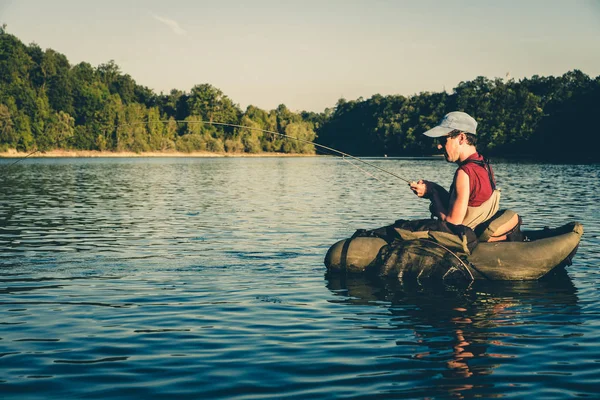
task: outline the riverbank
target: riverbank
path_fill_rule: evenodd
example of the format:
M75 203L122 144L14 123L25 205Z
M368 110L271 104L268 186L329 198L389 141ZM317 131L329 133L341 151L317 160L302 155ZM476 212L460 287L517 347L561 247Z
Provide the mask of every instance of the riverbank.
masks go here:
M210 157L214 158L225 157L312 157L316 155L312 154L300 154L278 153L265 152L261 153L224 153L202 152L195 152L187 153L174 151L158 152L123 152L101 151L75 150L52 150L43 152L39 151L32 154L29 152L19 152L13 149L4 152L0 152L0 158L23 158L27 157L32 158L98 158L102 157L113 158L150 157Z

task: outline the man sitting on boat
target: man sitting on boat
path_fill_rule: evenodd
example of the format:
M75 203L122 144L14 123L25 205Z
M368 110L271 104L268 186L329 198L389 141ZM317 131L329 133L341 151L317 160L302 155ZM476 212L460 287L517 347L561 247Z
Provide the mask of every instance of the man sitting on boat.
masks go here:
M499 209L500 192L496 187L493 171L488 161L476 151L476 136L477 121L464 112L456 111L447 113L437 126L425 132L424 135L439 139L438 149L443 150L446 161L456 163L458 167L449 192L436 183L423 180L410 183L410 188L419 197L425 198L431 201L430 209L433 215L451 225L463 225L472 229L493 217Z
M392 225L372 230L358 229L352 238L363 237L377 237L389 243L399 240L404 241L411 241L425 238L442 244L447 248L454 248L466 254L470 254L480 242L523 241L524 237L520 230L521 218L512 210L499 210L500 192L497 188L492 168L487 160L476 151L476 134L477 122L466 113L456 111L447 114L436 127L423 133L430 137L439 138L438 149L443 150L447 162L455 162L458 166L449 192L436 183L423 180L409 183L411 189L417 196L431 200L432 219L398 220Z
M438 218L414 220L396 220L394 224L370 230L358 229L351 238L338 241L327 252L325 261L328 271L348 273L374 273L378 276L396 278L401 282L433 280L448 282L470 282L474 280L521 280L540 279L559 266L570 265L577 249L584 227L576 221L554 229L545 228L538 231L520 231L521 219L513 210L498 210L500 197L490 165L476 150L476 120L462 112L451 112L444 117L438 126L426 132L427 136L441 139L437 149L443 149L446 160L459 164L449 192L437 184L422 180L410 183L410 187L416 195L430 200L432 213Z

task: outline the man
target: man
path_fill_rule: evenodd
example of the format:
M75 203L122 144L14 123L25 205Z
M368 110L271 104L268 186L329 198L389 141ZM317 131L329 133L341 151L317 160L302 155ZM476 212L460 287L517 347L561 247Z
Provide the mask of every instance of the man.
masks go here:
M476 151L476 132L477 122L470 116L464 112L454 111L444 116L439 125L423 133L427 136L439 139L438 149L443 150L446 161L456 163L458 167L449 192L436 183L422 180L410 183L410 187L416 195L431 200L430 209L433 215L446 222L453 225L463 225L473 229L478 225L491 218L499 209L500 192L496 187L493 172L488 162Z

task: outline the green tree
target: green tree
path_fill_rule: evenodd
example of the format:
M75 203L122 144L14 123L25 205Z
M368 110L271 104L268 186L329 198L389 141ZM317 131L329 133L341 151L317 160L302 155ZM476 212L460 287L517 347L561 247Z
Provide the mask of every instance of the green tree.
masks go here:
M35 146L35 141L33 136L31 132L30 119L24 112L19 110L16 113L13 119L15 128L15 133L18 138L16 149L20 151L31 151Z
M35 111L31 117L31 126L33 135L35 139L36 143L45 143L49 141L44 137L46 133L46 125L50 118L51 111L47 97L44 90L40 90L40 92L36 100L36 107Z
M124 104L128 104L136 102L135 85L136 87L135 81L128 75L118 75L115 80L109 87L110 93L119 95Z
M183 92L179 90L174 89L167 95L160 94L158 102L159 107L165 115L169 118L173 118L176 120L183 120L190 115L188 101L188 95Z
M81 63L71 69L71 77L73 84L73 104L74 112L73 116L77 125L88 125L94 122L96 114L101 111L110 95L109 91L106 85L96 78L94 69L88 63ZM95 142L95 136L91 143Z
M250 105L247 108L240 122L241 125L250 126L265 131L278 132L277 121L277 115L275 110L268 112L257 107ZM259 140L259 146L262 151L272 152L281 150L281 146L283 142L281 136L265 132L254 132L254 138ZM247 139L244 145L245 148L253 148L252 152L258 152L256 149L256 143L254 143L254 139Z
M243 146L245 152L252 153L258 153L262 151L261 140L263 133L259 130L262 129L259 123L252 120L249 116L246 115L242 117L240 124L244 126L244 128L237 128L236 131L235 138L241 142Z
M16 133L15 135L14 123L9 109L5 104L0 104L0 151L5 151L9 148L15 148L18 140Z
M95 120L94 127L96 131L96 146L100 151L111 150L116 150L118 147L119 137L118 133L121 129L121 124L126 124L124 108L120 97L117 93L109 96L104 103L102 108L95 114Z
M74 136L74 118L60 110L58 113L53 113L46 124L44 134L42 139L38 141L38 148L41 150L47 150L61 148L67 148L68 140Z
M288 140L283 143L282 150L286 153L291 153L314 154L315 150L314 145L308 142L313 142L315 137L315 133L312 128L312 124L307 122L293 122L286 125L285 135L299 139L297 140Z
M158 107L153 107L148 110L147 125L149 138L148 136L149 148L152 150L163 150L166 143L164 141L166 133L165 126L161 120L161 116Z
M207 151L207 138L210 134L205 133L204 125L202 123L202 119L198 116L193 115L185 118L185 133L177 139L176 146L177 150L185 152L202 151Z
M119 66L113 61L115 60L111 60L105 64L101 64L96 68L96 72L99 79L110 91L112 95L112 93L118 93L115 85L121 73Z
M222 91L208 84L203 84L194 86L191 91L187 100L190 114L200 116L204 121L220 123L236 124L239 121L241 113L239 109L228 97L224 95ZM220 126L218 130L222 131L225 129Z
M70 72L71 66L65 56L48 48L44 54L44 56L41 68L45 79L49 101L51 108L56 111L63 111L70 114L74 113L73 103L72 86L70 78Z
M135 84L134 87L134 91L135 101L144 105L149 108L156 106L160 103L159 102L158 98L150 88L142 86Z
M165 127L163 140L161 146L161 150L165 151L172 150L176 149L176 143L178 128L177 124L174 118L170 117L167 122Z
M127 150L139 153L140 152L150 151L148 131L146 121L147 109L142 105L137 103L133 103L124 106L124 122L117 133L118 140L117 147L118 150Z

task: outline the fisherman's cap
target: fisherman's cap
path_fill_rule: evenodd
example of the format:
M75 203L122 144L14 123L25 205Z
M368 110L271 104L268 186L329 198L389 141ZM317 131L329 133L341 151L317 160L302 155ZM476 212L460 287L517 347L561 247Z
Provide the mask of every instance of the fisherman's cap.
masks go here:
M438 137L447 136L452 130L458 130L467 133L476 134L477 122L469 115L463 112L455 111L445 115L437 126L425 132L424 135L431 137Z

